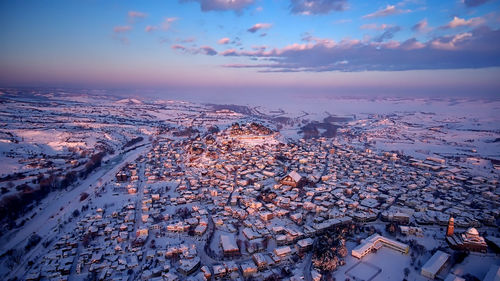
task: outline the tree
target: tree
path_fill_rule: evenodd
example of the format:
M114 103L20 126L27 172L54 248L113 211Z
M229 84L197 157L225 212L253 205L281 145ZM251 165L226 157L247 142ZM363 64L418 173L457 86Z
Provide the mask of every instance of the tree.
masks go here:
M405 277L408 277L410 272L410 269L406 267L405 269L404 267L404 273Z

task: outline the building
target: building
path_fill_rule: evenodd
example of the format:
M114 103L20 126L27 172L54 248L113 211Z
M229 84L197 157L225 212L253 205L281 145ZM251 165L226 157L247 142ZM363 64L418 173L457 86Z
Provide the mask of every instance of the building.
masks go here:
M257 273L258 269L256 265L253 262L249 261L251 262L246 262L241 264L240 266L244 277L248 277L253 275Z
M296 188L294 187L299 187L304 183L304 179L303 178L300 174L295 171L293 171L291 172L280 180L280 183L284 185L290 186Z
M446 236L452 236L454 233L454 218L450 216L447 229Z
M463 242L465 248L472 251L485 252L486 252L487 249L487 245L483 237L480 236L479 233L476 228L472 227L462 234L461 235Z
M362 243L352 250L351 255L359 259L360 259L373 250L377 250L384 246L400 252L406 254L409 252L409 246L405 244L382 236L378 234L374 234L367 238L365 238Z
M421 270L421 275L425 277L430 279L434 279L441 269L445 266L448 261L450 257L450 255L441 251L438 250L424 265Z
M240 254L239 249L239 248L236 243L235 240L234 236L230 235L221 235L221 242L220 242L225 256L231 256L238 255Z
M312 250L313 243L313 239L309 238L306 238L298 241L296 246L299 252L301 252L301 253L309 251L311 248Z
M480 236L476 228L471 227L464 233L460 235L454 234L451 236L447 236L446 239L451 248L461 250L466 250L480 252L487 252L487 244L484 238Z
M404 226L399 226L401 233L408 236L409 235L413 235L419 237L424 237L423 231L422 228L418 227Z
M200 266L201 262L199 257L195 257L194 259L181 259L179 263L180 264L178 270L180 272L185 275L189 275L195 272Z
M274 252L277 256L282 257L289 255L291 252L291 248L288 246L284 246L282 247L276 248L275 247Z

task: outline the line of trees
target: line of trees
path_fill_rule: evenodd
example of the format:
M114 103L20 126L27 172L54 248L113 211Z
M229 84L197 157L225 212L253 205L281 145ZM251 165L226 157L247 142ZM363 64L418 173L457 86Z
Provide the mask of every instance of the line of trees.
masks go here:
M127 142L122 148L123 149L124 149L142 141L143 141L143 137L137 137L135 138L134 138Z
M69 171L63 175L62 173L56 174L52 173L47 176L41 174L32 182L39 185L36 188L25 183L18 186L16 188L19 192L15 194L10 194L3 197L0 201L0 222L7 224L7 228L10 229L16 226L15 221L18 218L28 212L50 193L52 191L65 189L78 180L78 178L85 178L97 168L101 166L102 160L106 154L106 152L99 152L91 156L89 160L81 171Z

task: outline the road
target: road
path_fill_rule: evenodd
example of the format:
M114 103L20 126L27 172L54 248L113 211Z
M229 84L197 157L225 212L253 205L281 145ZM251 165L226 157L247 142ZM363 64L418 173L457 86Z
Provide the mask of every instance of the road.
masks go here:
M311 269L312 267L312 252L308 252L304 262L305 262L304 271L304 277L305 281L312 281Z

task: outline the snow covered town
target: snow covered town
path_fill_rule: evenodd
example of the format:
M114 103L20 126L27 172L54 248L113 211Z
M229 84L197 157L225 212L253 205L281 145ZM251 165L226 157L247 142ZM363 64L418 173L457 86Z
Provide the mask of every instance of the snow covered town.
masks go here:
M359 119L340 129L338 137L286 138L268 120L245 116L230 109L215 109L191 116L186 107L176 105L177 127L163 127L146 130L146 122L139 124L144 137L123 148L119 159L103 157L104 164L62 191L41 200L45 209L35 207L17 220L25 219L24 226L11 226L2 231L0 266L1 280L327 280L500 280L500 235L498 225L500 214L499 170L492 164L479 172L461 157L442 157L436 154L421 157L359 145L361 139L381 138L382 132L359 131ZM136 107L153 107L126 100L130 106L119 109L125 112ZM185 124L197 124L207 130L188 131ZM142 116L128 116L129 120L119 120L120 125ZM162 115L157 107L155 114Z

